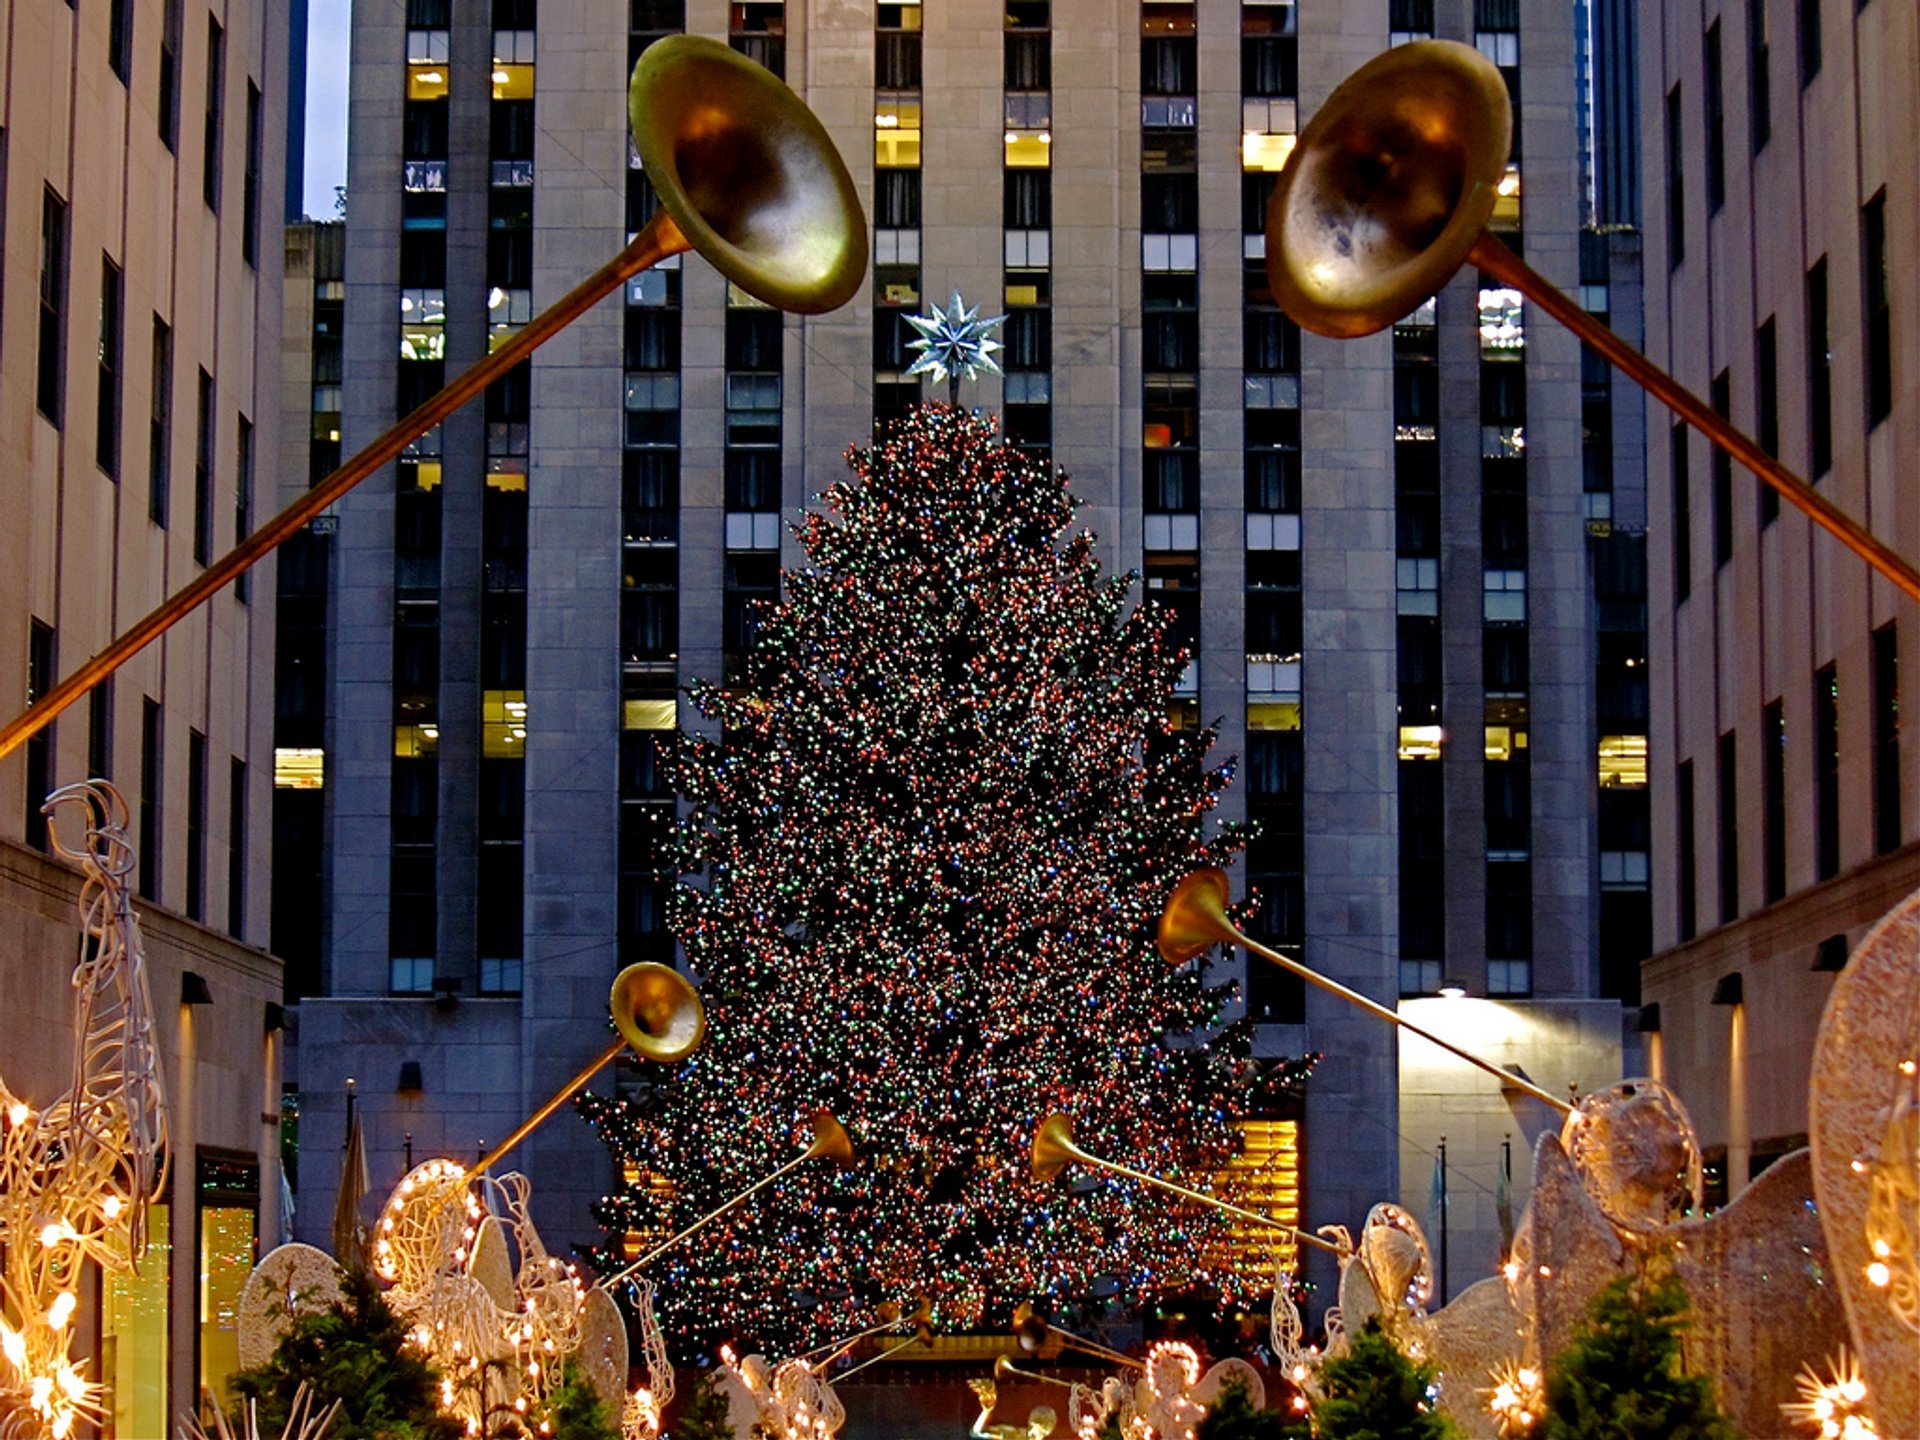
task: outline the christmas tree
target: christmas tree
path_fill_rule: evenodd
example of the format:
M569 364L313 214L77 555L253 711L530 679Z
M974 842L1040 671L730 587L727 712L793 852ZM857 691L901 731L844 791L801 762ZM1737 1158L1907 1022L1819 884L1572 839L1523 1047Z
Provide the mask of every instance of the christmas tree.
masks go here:
M1321 1371L1322 1398L1313 1410L1313 1432L1318 1440L1458 1440L1460 1432L1438 1408L1434 1366L1414 1362L1401 1353L1383 1333L1376 1318L1369 1320L1363 1330L1350 1336L1347 1350L1326 1360Z
M673 845L683 875L668 912L707 1005L709 1039L645 1104L588 1097L582 1104L629 1183L600 1209L617 1263L622 1236L682 1225L793 1156L803 1120L824 1106L853 1130L863 1162L847 1172L809 1165L655 1264L667 1336L682 1354L737 1336L769 1351L856 1329L878 1301L930 1297L941 1327L975 1326L1021 1299L1121 1295L1191 1283L1213 1219L1105 1175L1041 1186L1027 1174L1032 1134L1049 1110L1070 1110L1082 1145L1203 1187L1233 1146L1234 1047L1197 1045L1225 998L1156 955L1152 933L1169 888L1195 865L1226 863L1241 838L1207 822L1229 767L1206 764L1212 733L1171 719L1185 661L1158 606L1129 607L1131 578L1102 575L1090 535L1076 532L1065 478L1000 442L990 422L932 404L848 455L852 471L796 529L808 563L784 575L785 599L765 609L738 689L695 683L690 696L714 734L681 737L674 767L687 808Z
M1547 1368L1545 1436L1553 1440L1733 1440L1735 1429L1716 1403L1710 1377L1684 1374L1681 1341L1689 1301L1684 1287L1671 1270L1656 1263L1639 1273L1619 1278L1600 1291L1589 1306L1587 1317L1569 1346Z

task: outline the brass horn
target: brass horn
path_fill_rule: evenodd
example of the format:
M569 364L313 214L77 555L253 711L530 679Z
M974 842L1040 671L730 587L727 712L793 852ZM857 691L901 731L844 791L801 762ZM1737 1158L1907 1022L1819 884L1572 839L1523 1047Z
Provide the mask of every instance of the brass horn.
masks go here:
M442 422L628 280L673 255L694 249L738 287L778 308L809 314L837 309L856 293L867 267L867 225L846 166L816 117L782 81L715 40L672 35L648 47L634 68L627 107L635 141L662 207L621 253L259 528L0 729L0 758L10 753L137 653L400 454L407 444Z
M812 1119L813 1139L804 1151L769 1174L734 1195L619 1271L600 1282L602 1288L610 1289L695 1233L717 1218L813 1158L826 1158L839 1168L851 1167L856 1157L850 1134L830 1112L823 1109L816 1112Z
M1072 1382L1034 1372L1023 1371L1016 1367L1011 1356L1003 1354L996 1358L993 1374L996 1383L1002 1384L1015 1379L1059 1386L1070 1390L1074 1388Z
M1387 328L1439 289L1467 261L1523 295L1910 596L1920 600L1920 571L1558 290L1486 230L1511 143L1511 104L1500 72L1473 47L1452 41L1424 40L1398 46L1366 63L1334 90L1302 132L1270 199L1265 228L1266 265L1278 305L1301 327L1332 338L1353 338Z
M1184 964L1215 944L1238 945L1383 1020L1419 1036L1497 1078L1504 1088L1522 1090L1565 1114L1573 1107L1563 1098L1435 1034L1364 995L1287 956L1254 941L1233 924L1227 913L1230 882L1225 872L1212 866L1191 872L1177 884L1164 908L1157 932L1157 946L1168 963ZM1040 1140L1035 1141L1037 1171Z
M1031 1147L1031 1173L1036 1180L1044 1182L1057 1178L1069 1163L1076 1162L1109 1171L1263 1227L1288 1232L1297 1242L1339 1255L1339 1247L1317 1235L1162 1178L1092 1155L1073 1142L1070 1117L1065 1112L1053 1112L1040 1124Z
M1063 1346L1134 1368L1144 1368L1143 1362L1122 1352L1109 1348L1052 1324L1037 1314L1029 1302L1021 1302L1014 1311L1014 1334L1022 1352L1036 1355L1050 1335L1059 1337Z
M704 1009L692 984L670 966L647 962L627 966L614 978L608 1006L619 1037L472 1167L471 1175L484 1173L589 1082L598 1071L630 1046L641 1058L660 1063L674 1063L695 1051L705 1034Z

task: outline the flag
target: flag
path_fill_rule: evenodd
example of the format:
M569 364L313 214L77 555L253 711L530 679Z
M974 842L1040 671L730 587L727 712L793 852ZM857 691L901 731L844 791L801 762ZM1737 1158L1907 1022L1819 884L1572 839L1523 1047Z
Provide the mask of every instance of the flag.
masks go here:
M1500 1251L1503 1261L1511 1253L1514 1236L1514 1221L1511 1190L1512 1180L1511 1140L1503 1142L1502 1156L1496 1183L1496 1209L1501 1235Z
M332 1221L331 1236L336 1259L349 1269L364 1265L364 1232L359 1214L361 1205L371 1186L361 1128L353 1095L349 1089L347 1135L341 1175Z
M1447 1192L1444 1141L1435 1153L1431 1178L1428 1211L1428 1228L1437 1231L1444 1226Z

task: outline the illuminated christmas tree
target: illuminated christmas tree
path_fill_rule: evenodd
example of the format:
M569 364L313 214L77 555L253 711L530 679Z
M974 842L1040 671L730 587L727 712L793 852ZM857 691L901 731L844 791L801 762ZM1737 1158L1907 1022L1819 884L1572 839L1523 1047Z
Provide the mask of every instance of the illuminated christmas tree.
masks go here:
M1197 1046L1226 998L1154 952L1153 927L1172 883L1198 864L1225 864L1242 839L1207 819L1230 768L1205 763L1212 732L1169 720L1185 659L1157 606L1130 607L1131 578L1104 576L1061 476L1000 442L989 421L927 405L849 457L854 479L832 487L797 529L807 565L784 576L785 601L765 607L739 689L696 683L691 698L719 738L681 738L675 768L687 810L673 843L682 874L669 913L708 1010L708 1041L646 1101L582 1101L629 1183L601 1207L609 1260L699 1215L795 1155L816 1107L842 1118L862 1152L854 1169L807 1165L653 1265L668 1341L684 1355L732 1337L780 1354L861 1325L878 1301L930 1296L943 1329L1001 1320L1014 1301L1141 1295L1210 1279L1195 1270L1213 1221L1107 1175L1036 1184L1026 1164L1034 1129L1051 1109L1069 1110L1083 1145L1201 1187L1228 1155L1247 1068L1230 1043Z

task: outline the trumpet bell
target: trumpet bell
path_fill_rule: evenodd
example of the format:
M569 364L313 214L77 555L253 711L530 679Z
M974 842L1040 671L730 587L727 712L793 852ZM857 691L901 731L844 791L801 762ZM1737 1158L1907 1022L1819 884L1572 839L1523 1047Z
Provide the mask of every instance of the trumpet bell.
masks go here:
M609 1001L613 1021L628 1045L641 1057L659 1063L674 1063L695 1051L705 1034L704 1009L690 981L669 966L647 962L627 966L614 979Z
M1030 1312L1024 1317L1016 1316L1014 1335L1023 1353L1037 1354L1045 1344L1048 1337L1048 1326L1046 1322Z
M1070 1117L1063 1112L1054 1112L1046 1117L1034 1137L1031 1154L1031 1173L1035 1180L1045 1182L1057 1178L1071 1162L1090 1158L1073 1143Z
M1298 325L1327 337L1350 338L1371 334L1394 323L1440 289L1465 260L1492 213L1512 143L1511 100L1498 69L1470 45L1425 39L1395 47L1364 65L1336 88L1305 128L1275 188L1266 216L1266 264L1276 302Z
M662 204L694 249L743 290L778 308L808 315L842 306L860 288L868 263L866 222L851 177L823 126L791 90L765 69L714 40L685 35L662 38L643 52L632 73L629 92L630 128L645 171Z
M823 1109L817 1112L812 1121L814 1138L807 1151L808 1158L825 1158L841 1168L851 1167L855 1159L855 1150L849 1133L831 1113Z
M1157 930L1157 945L1164 959L1173 964L1183 964L1214 944L1242 942L1243 937L1226 915L1231 885L1225 872L1213 866L1191 872L1177 884L1162 913Z

